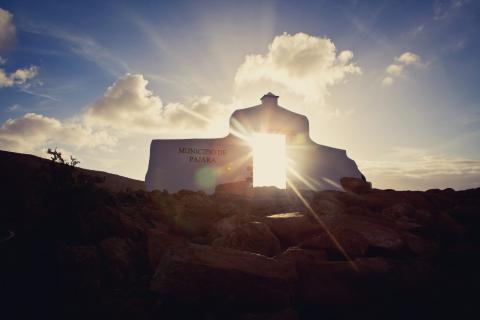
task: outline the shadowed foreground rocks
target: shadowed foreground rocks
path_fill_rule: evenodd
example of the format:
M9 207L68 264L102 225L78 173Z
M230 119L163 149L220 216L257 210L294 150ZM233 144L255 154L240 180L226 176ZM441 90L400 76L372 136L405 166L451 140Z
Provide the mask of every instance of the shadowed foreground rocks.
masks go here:
M344 179L342 183L347 191L301 192L309 208L292 192L264 187L250 198L224 193L209 195L200 192L182 191L177 193L134 191L114 192L92 186L50 190L33 178L25 181L28 192L5 180L0 190L5 199L1 211L1 262L2 314L5 318L142 319L377 319L473 318L478 313L476 299L480 284L480 189L456 191L450 189L421 192L376 190L363 180Z

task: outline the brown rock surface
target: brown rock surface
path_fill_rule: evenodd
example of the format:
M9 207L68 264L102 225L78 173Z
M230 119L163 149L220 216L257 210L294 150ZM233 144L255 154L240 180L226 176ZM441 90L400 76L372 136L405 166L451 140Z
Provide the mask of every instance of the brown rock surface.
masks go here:
M342 187L345 191L352 192L358 194L362 194L371 191L372 187L371 183L363 180L361 179L350 177L344 177L340 179L340 183Z
M238 227L229 234L214 240L212 245L215 246L231 248L261 254L267 256L273 256L280 252L281 248L281 245L278 239L272 232L268 226L265 223L255 222L249 222Z
M270 228L275 235L284 243L288 245L291 245L299 243L305 238L321 231L322 229L319 224L307 215L297 212L292 212L288 213L284 213L267 216L264 221Z
M215 248L203 245L190 244L184 247L171 251L164 256L151 282L151 290L162 295L172 296L184 301L200 305L214 301L216 305L222 308L256 306L273 306L277 307L290 304L293 294L293 285L296 275L294 268L289 262L279 261L256 254L225 248Z

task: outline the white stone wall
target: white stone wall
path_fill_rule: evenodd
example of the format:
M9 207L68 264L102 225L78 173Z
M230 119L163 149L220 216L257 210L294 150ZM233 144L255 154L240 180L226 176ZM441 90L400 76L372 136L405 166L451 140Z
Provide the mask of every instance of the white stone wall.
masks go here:
M287 180L294 186L299 189L326 190L342 190L339 180L343 177L352 177L361 178L362 175L354 161L347 157L346 151L316 144L309 138L309 123L306 117L292 112L277 105L276 99L265 99L262 105L235 111L230 120L232 134L224 138L208 139L153 140L151 144L149 166L145 181L147 190L164 189L173 192L183 189L200 190L210 193L214 191L216 185L226 183L243 181L250 175L246 168L252 165L251 148L248 143L236 136L248 137L252 133L259 132L283 134L286 136L287 167ZM277 160L272 157L272 164Z

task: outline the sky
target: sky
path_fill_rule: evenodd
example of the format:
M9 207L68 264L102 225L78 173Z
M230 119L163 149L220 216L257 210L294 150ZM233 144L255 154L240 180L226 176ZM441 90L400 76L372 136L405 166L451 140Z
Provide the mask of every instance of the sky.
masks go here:
M228 131L228 117L235 109L258 105L260 96L270 91L280 96L279 105L307 116L310 122L312 139L318 143L346 150L374 187L417 190L451 187L457 189L480 187L480 6L480 1L467 0L418 1L54 1L0 0L0 149L44 156L47 148L57 147L67 155L72 154L81 161L82 167L111 172L143 180L147 169L151 139L224 136Z

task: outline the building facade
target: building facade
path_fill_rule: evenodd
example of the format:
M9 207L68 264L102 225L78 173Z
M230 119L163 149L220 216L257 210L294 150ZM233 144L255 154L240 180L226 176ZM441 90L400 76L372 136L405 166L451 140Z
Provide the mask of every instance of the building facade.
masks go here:
M250 108L236 110L230 117L230 132L226 137L210 139L180 139L152 140L150 150L150 159L145 181L147 190L164 189L174 193L182 189L201 190L211 194L218 185L237 183L253 183L253 186L271 185L279 187L316 190L342 190L339 180L343 177L363 177L354 161L347 157L346 151L317 144L309 136L309 123L306 117L278 106L278 96L268 93L261 98L261 104Z

